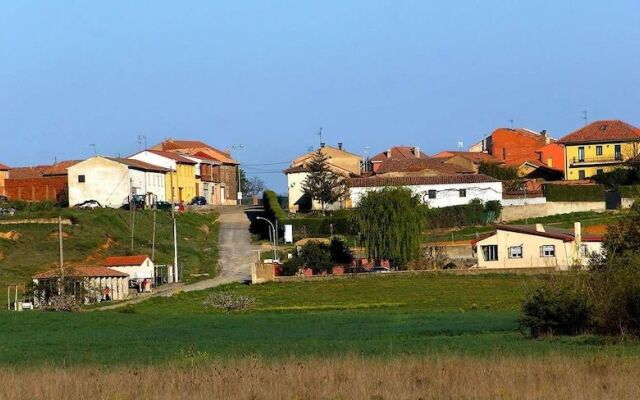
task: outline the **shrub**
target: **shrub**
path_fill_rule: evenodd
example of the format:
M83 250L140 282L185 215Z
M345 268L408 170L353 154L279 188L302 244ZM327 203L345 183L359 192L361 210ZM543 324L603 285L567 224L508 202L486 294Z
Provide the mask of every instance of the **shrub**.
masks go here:
M501 180L514 180L518 179L518 172L516 167L510 166L504 166L497 163L491 162L481 162L479 166L478 172L485 175Z
M522 315L518 322L521 330L530 336L536 338L542 335L574 335L584 332L589 326L591 311L587 301L586 293L578 287L575 281L558 279L550 281L536 288L525 300L522 307Z
M230 313L233 311L242 311L250 308L255 304L255 299L250 297L236 294L232 292L217 292L211 294L203 301L203 305L206 307L223 309L226 313Z
M498 218L502 209L500 201L490 201L484 204L478 199L473 199L470 204L429 209L427 211L427 226L429 229L450 228L455 227L484 225Z
M80 311L80 304L74 295L70 294L64 294L60 295L55 295L49 298L49 304L43 308L47 311L70 312L76 312Z
M604 201L604 186L600 185L572 185L550 184L546 184L544 187L544 193L548 201L570 201L579 202L600 201Z
M263 191L263 203L265 211L266 217L273 221L274 219L282 220L286 219L286 214L281 206L277 195L274 191L270 190Z
M619 188L619 192L622 198L640 198L640 185L631 185L629 186L620 186Z

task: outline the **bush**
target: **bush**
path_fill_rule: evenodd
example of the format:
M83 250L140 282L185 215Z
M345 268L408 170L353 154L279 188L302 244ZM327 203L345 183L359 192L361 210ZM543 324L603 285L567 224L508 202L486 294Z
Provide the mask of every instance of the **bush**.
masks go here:
M48 306L42 307L47 311L70 312L76 312L80 311L80 304L74 295L70 294L64 294L60 295L57 295L50 297Z
M265 211L267 218L273 221L276 219L280 220L284 220L287 216L285 212L282 208L280 204L279 199L277 195L274 191L270 190L263 191L263 203Z
M491 162L481 162L479 166L478 173L486 175L503 181L518 180L518 171L516 167L510 166L504 166L497 163Z
M545 196L548 201L566 201L581 202L604 201L604 186L600 185L572 185L550 184L546 184L544 187L544 192Z
M631 185L629 186L620 186L619 188L619 192L622 198L640 198L640 185Z
M230 313L233 311L240 311L249 309L254 305L255 301L253 298L236 294L232 292L218 292L209 295L203 302L203 306L207 307L223 309L225 312Z
M591 311L588 304L586 294L571 281L558 280L549 282L536 288L525 300L522 307L522 315L518 322L521 330L530 336L536 338L542 335L574 335L584 332L589 326Z
M429 209L427 211L427 226L429 229L450 228L455 227L484 225L498 218L502 209L500 201L490 201L484 204L478 199L473 199L470 204Z

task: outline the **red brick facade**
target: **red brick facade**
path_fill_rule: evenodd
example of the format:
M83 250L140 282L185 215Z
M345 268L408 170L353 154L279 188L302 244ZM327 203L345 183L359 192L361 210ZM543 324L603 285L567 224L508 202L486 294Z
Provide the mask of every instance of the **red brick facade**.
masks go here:
M68 189L68 180L67 176L47 176L42 177L19 179L7 179L5 182L5 190L9 198L13 200L36 201L61 201L61 197L65 197Z

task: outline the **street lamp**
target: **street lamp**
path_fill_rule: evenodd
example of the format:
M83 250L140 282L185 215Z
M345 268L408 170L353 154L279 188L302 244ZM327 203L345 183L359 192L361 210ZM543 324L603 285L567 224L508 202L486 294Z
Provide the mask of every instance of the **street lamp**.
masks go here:
M271 221L263 217L256 217L257 220L263 220L267 222L270 226L270 230L273 229L273 245L274 257L274 261L278 259L277 254L277 231L275 227Z
M240 150L244 149L244 144L240 144L236 145L233 145L232 148L236 150L237 150L238 172L238 184L237 197L238 205L241 205L242 197L241 181L240 166Z

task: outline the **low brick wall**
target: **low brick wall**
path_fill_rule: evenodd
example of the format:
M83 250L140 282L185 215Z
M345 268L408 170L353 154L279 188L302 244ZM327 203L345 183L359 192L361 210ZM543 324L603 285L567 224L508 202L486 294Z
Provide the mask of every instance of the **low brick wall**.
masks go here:
M606 205L604 201L601 202L547 202L543 204L531 204L515 206L509 206L503 207L500 218L500 222L506 222L528 218L534 218L576 212L587 212L589 211L602 212L606 210Z
M59 194L67 191L68 184L68 180L67 176L50 176L30 179L9 179L5 180L5 190L8 197L13 200L36 201L56 201Z

